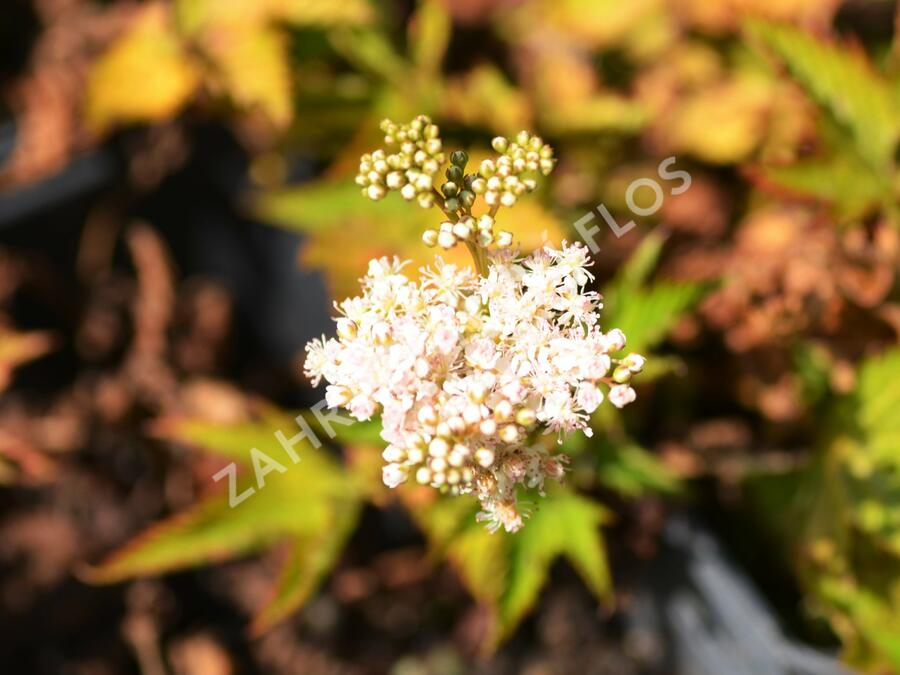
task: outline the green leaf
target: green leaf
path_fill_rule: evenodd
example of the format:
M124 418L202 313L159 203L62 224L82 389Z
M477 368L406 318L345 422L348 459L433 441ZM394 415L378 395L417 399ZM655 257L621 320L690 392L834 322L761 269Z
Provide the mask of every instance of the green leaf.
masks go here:
M796 345L792 350L791 356L795 372L799 379L804 399L808 405L814 405L823 400L829 392L831 386L830 381L833 364L831 356L825 347L815 343L807 342Z
M130 25L91 66L86 85L84 119L87 126L96 131L104 131L119 123L156 122L173 116L185 105L193 94L200 80L199 69L175 30L168 7L161 4L144 4Z
M609 443L596 452L599 462L597 473L599 481L628 497L639 497L649 493L678 494L681 490L681 484L677 477L653 455L639 446L632 444L621 445Z
M867 668L867 672L887 672L900 668L900 622L896 604L883 595L861 588L849 579L826 576L818 582L818 590L824 599L847 615L839 625L843 627L844 636L849 642L849 660ZM856 635L857 630L868 641L870 645L860 644Z
M659 260L665 240L661 235L653 233L645 237L615 278L603 290L604 305L603 314L603 324L607 329L618 328L624 332L627 338L626 350L636 352L645 353L660 343L680 318L696 304L705 292L704 284L688 282L678 283L661 281L648 286L646 282Z
M900 429L900 418L897 414L897 409L900 404L900 350L893 350L869 359L860 367L856 392L859 403L859 420L862 427L869 434L878 434L888 430Z
M748 178L763 189L783 196L808 198L828 204L841 220L853 220L863 218L880 205L889 203L892 198L892 186L889 178L873 170L849 153L842 153L832 157L807 160L784 166L761 166L747 170Z
M443 2L436 0L419 0L418 8L410 23L410 50L412 60L419 70L422 77L435 77L439 74L442 61L449 43L452 29L452 22Z
M288 557L283 565L272 596L254 618L251 632L255 634L261 633L288 616L306 601L336 562L357 522L359 514L359 506L355 504L343 510L334 510L330 515L328 526L320 528L317 532L292 538Z
M665 236L652 232L645 237L620 270L614 283L615 289L634 289L645 283L653 272L660 258L665 241Z
M338 556L357 519L361 500L352 478L322 449L317 449L305 439L292 445L300 462L294 463L276 438L276 430L291 438L301 431L291 415L269 409L256 421L224 426L190 418L166 418L155 425L155 432L163 438L203 449L215 455L233 460L235 470L240 470L234 494L245 497L230 505L230 473L217 473L222 483L217 493L202 499L196 506L148 528L86 575L91 582L108 583L135 576L157 574L248 554L283 541L292 549L272 598L253 623L259 630L286 616L309 596Z
M256 202L256 209L260 217L289 229L309 233L322 231L350 218L389 219L397 217L409 220L411 214L416 215L415 208L401 199L395 198L372 202L361 197L359 188L349 179L333 182L318 182L301 187L272 192L261 195Z
M676 283L670 282L659 282L651 286L622 292L615 291L603 293L606 300L606 317L604 322L607 327L621 329L627 337L626 350L645 354L660 344L682 316L698 302L705 292L704 285L691 282Z
M335 31L328 36L335 50L353 65L364 71L367 71L400 88L400 92L407 87L410 70L410 65L393 47L384 35L373 29L362 28L352 29L348 28Z
M575 568L597 599L606 599L610 591L610 575L600 528L608 519L607 511L597 503L568 489L559 487L549 490L545 497L537 499L535 509L520 531L513 534L491 533L475 521L476 505L459 498L437 500L431 507L414 509L413 514L424 531L435 555L445 557L455 566L467 588L477 601L490 611L492 622L483 646L490 651L512 634L534 605L547 579L551 564L562 556Z
M850 132L859 153L874 169L879 170L892 164L897 141L900 136L900 114L889 85L874 69L861 50L822 41L794 27L763 21L753 20L748 23L749 32L778 54L796 80Z

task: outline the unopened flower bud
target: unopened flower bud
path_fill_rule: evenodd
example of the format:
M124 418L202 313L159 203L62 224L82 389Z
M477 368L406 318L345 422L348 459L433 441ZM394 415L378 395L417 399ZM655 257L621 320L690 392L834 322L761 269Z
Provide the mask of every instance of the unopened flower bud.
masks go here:
M432 426L437 423L437 416L433 407L429 405L424 406L418 411L417 416L418 421L422 424Z
M491 231L494 225L494 218L487 214L483 214L478 220L478 229L481 230Z
M607 333L604 338L606 348L608 352L616 352L624 348L626 341L624 333L619 329L615 328Z
M511 444L516 442L519 437L519 431L515 425L506 425L500 429L499 436L503 442Z
M461 168L465 167L468 161L468 156L466 152L461 150L457 150L452 153L450 157L450 160L452 164Z
M407 454L404 449L393 445L388 445L382 453L382 457L386 462L393 463L397 463L405 461L407 458Z
M622 384L611 387L608 397L609 402L618 408L622 408L635 400L636 396L634 389L627 385Z
M645 364L646 360L643 356L635 353L631 353L622 360L621 364L629 369L633 373L637 373L641 372Z
M436 245L438 241L438 232L432 229L428 229L423 232L422 239L427 246L432 247Z
M445 249L449 249L453 247L456 243L456 238L452 232L441 231L438 235L437 242L441 247Z
M449 443L443 438L438 437L432 440L428 447L429 453L432 457L445 457L449 449Z
M485 447L481 447L475 451L474 456L475 461L481 466L488 469L494 463L495 455L492 449Z
M491 144L493 149L497 152L501 154L505 153L508 148L508 141L505 137L499 136L492 139Z
M406 183L405 178L400 171L393 171L387 175L386 180L386 184L388 188L393 189L399 189Z
M516 414L516 422L523 427L528 427L536 422L536 412L530 408L521 408Z
M386 464L382 470L382 477L384 484L390 488L395 488L406 481L408 477L408 472L406 468L397 464Z
M496 238L496 243L498 247L502 248L506 248L512 245L513 239L513 234L507 231L501 231Z
M452 233L460 240L466 240L470 238L472 234L472 230L469 225L461 222L454 224L452 229Z
M496 421L501 422L508 420L512 415L512 404L507 400L503 398L494 408L494 417Z

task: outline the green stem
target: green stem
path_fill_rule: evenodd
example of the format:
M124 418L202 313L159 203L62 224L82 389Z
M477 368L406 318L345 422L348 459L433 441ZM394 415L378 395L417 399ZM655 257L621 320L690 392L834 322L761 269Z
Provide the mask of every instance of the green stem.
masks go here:
M474 242L466 241L465 243L471 254L477 271L481 277L488 277L488 263L485 249L484 249Z

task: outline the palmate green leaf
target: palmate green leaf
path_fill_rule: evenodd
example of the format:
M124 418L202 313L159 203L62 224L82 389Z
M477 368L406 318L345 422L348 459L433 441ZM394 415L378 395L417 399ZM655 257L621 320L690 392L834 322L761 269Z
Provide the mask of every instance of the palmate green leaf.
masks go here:
M758 166L745 171L748 178L764 190L785 196L806 198L828 204L840 220L851 220L863 218L880 205L889 203L892 198L892 187L889 177L882 172L874 171L850 153L845 152L832 157L812 159L782 166Z
M607 329L618 328L624 332L627 338L626 350L645 354L663 341L677 321L699 301L705 292L704 284L689 282L659 282L649 285L645 283L656 264L662 249L664 238L656 234L650 234L644 239L617 276L603 290L604 305L603 314L603 324Z
M858 152L874 169L881 170L891 165L900 131L900 113L889 84L874 69L860 50L824 42L794 27L760 20L747 22L750 33L769 47L783 60L794 78L850 132Z
M608 513L601 505L566 488L554 487L542 498L536 498L535 508L522 530L513 534L491 533L474 520L478 505L460 498L440 499L430 506L413 508L411 512L424 532L435 555L447 559L454 565L467 588L476 600L490 611L492 623L482 645L487 650L493 650L513 632L534 605L547 579L551 564L562 556L575 568L594 595L600 600L608 598L611 582L600 526L608 521Z
M298 535L292 538L289 545L288 557L283 566L271 597L254 618L251 630L254 634L259 634L288 616L308 598L334 564L355 527L358 519L358 506L341 510L335 508L329 516L328 524L314 533Z
M689 282L679 283L659 282L650 287L616 297L616 303L607 314L606 326L620 328L628 338L627 350L645 354L661 343L679 319L697 303L704 293L703 285Z
M154 427L159 437L198 448L233 461L240 467L235 493L242 496L248 488L254 491L234 505L229 505L229 477L223 477L221 488L190 509L152 526L86 574L89 581L109 583L136 576L158 574L244 555L283 542L291 550L270 601L254 620L254 629L261 630L284 617L303 603L335 562L358 517L361 499L352 478L324 451L304 440L292 446L301 461L294 464L274 435L279 429L289 439L300 431L291 415L270 409L256 421L225 426L188 418L167 418ZM274 460L282 469L263 471ZM271 459L261 461L254 448Z
M596 453L599 460L597 475L600 482L626 496L637 497L650 493L674 495L680 493L682 486L677 477L651 453L637 445L629 443L621 445L609 443Z

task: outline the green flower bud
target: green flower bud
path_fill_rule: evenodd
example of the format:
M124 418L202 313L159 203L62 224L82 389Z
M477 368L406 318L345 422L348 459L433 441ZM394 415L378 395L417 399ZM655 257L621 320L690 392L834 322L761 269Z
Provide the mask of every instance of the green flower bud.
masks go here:
M508 141L505 137L499 136L492 139L491 144L495 151L501 154L505 153L508 148Z
M457 211L459 208L460 204L459 200L455 197L450 197L445 200L445 210L451 213Z
M459 191L459 188L457 184L451 181L447 181L441 186L441 190L444 195L448 197L453 197L457 195Z
M482 178L476 178L471 181L471 190L474 194L478 195L482 194L486 191L487 187L487 182Z
M457 167L464 168L467 163L469 158L466 152L461 150L457 150L451 154L450 159L451 163Z
M462 204L465 208L471 208L474 203L475 199L475 194L471 191L467 190L463 190L459 195L459 199Z

